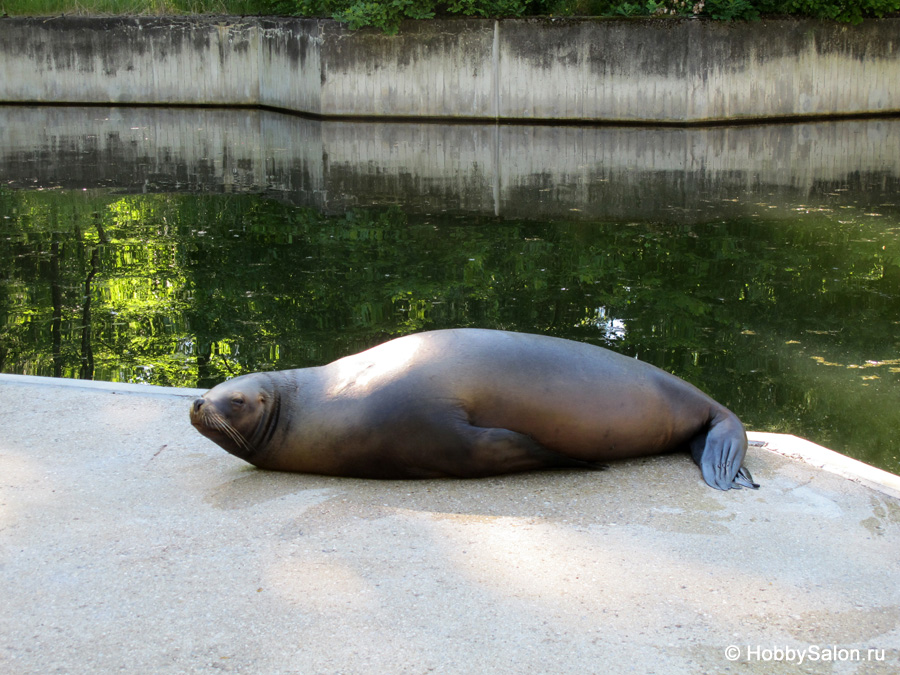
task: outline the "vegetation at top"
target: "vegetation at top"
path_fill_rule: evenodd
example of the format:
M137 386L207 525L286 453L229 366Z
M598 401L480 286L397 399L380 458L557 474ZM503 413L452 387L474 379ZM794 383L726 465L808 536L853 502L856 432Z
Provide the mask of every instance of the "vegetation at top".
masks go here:
M263 14L271 12L271 3L266 0L0 0L0 16L48 16L64 14L103 15L166 15L211 14L248 15Z
M900 11L900 0L0 0L0 16L73 14L226 14L249 15L272 14L335 18L353 28L373 26L389 33L396 33L404 19L427 19L444 16L500 17L545 16L613 16L618 17L663 16L696 16L720 20L755 20L767 15L780 16L789 15L828 19L857 23L866 18L886 16Z

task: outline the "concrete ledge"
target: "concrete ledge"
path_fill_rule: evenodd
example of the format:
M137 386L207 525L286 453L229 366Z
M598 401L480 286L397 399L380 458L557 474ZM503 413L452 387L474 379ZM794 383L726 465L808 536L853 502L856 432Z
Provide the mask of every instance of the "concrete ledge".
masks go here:
M22 675L152 672L163 675L224 672L245 673L541 673L567 675L597 672L598 662L609 672L740 673L773 672L898 672L900 636L900 502L808 464L751 447L747 461L763 488L723 493L709 489L686 454L614 463L604 472L545 472L479 480L369 481L258 471L224 452L190 428L186 400L178 396L115 396L80 388L37 385L0 380L0 515L0 671Z
M263 106L319 116L680 124L898 113L900 101L900 19L871 20L855 26L813 20L776 20L747 23L727 23L692 20L442 20L406 23L397 37L371 30L351 31L328 19L205 17L181 18L139 17L96 18L76 17L0 19L0 102Z
M197 389L126 383L119 383L25 375L7 374L0 374L0 386L13 385L42 386L76 390L80 389L85 390L118 394L131 394L149 396L177 396L189 398L195 398L205 393L206 389Z
M797 459L826 471L852 480L896 499L900 499L900 476L895 475L823 447L805 439L793 435L761 432L748 432L748 438L753 446L762 447L792 459Z

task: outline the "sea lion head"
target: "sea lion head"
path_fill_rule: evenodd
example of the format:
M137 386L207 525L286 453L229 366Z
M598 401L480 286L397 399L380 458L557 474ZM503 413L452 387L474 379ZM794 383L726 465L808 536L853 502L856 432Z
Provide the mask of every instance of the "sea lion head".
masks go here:
M265 374L254 373L229 380L218 385L193 402L190 411L191 424L201 433L230 453L257 466L264 466L268 445L278 425L281 403L280 396L271 378Z

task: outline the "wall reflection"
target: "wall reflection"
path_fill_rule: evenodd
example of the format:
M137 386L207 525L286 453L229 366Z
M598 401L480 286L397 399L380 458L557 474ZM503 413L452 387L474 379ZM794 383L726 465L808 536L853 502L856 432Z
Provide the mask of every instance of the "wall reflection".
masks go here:
M320 121L261 110L0 106L0 181L13 187L116 188L134 192L224 192L263 193L333 214L357 206L400 204L410 213L448 212L521 218L564 218L572 220L673 219L688 223L757 213L778 201L792 201L816 209L834 189L855 191L853 203L879 205L896 196L900 182L900 119L877 119L799 124L695 128L672 128L458 125Z

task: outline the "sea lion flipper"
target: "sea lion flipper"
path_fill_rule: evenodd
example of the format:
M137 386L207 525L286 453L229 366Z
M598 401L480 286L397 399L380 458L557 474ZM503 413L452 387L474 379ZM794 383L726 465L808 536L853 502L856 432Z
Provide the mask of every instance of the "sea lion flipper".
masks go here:
M749 471L745 467L741 466L734 480L732 487L737 488L743 487L751 489L758 489L760 484L755 483Z
M478 467L479 475L491 475L545 469L579 469L602 470L607 467L602 464L580 460L553 451L540 444L529 436L503 428L482 428L470 426L466 434L470 439L468 450L471 454L471 466Z
M742 465L747 446L746 435L740 421L729 410L717 414L710 423L709 427L690 440L690 446L692 457L701 470L704 480L709 486L719 490L738 489L742 487L755 489L760 486L754 483L749 473Z

